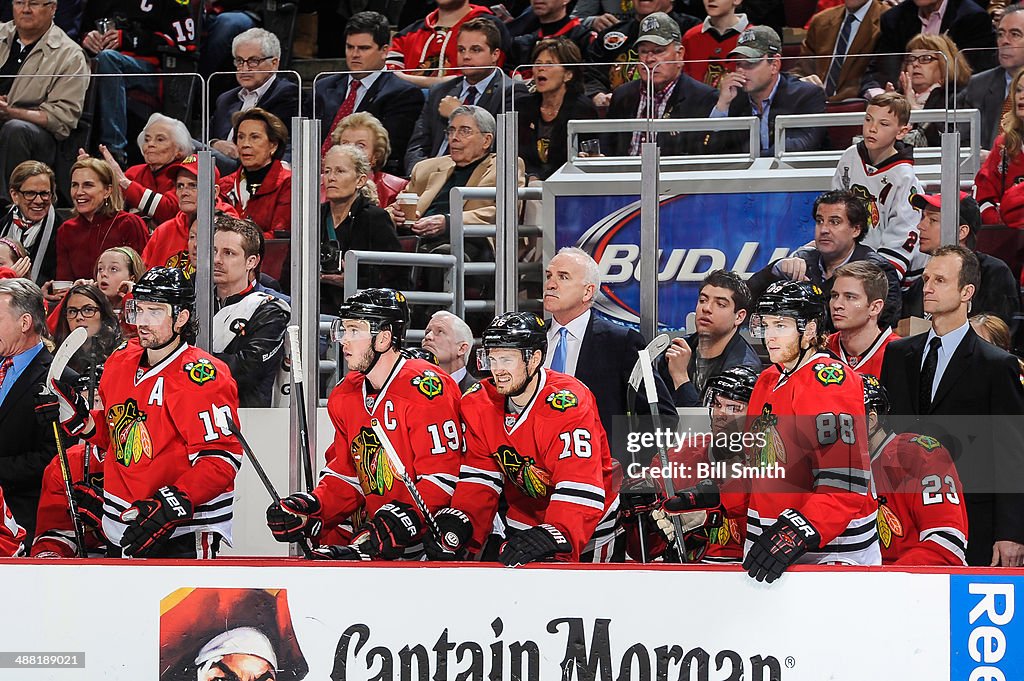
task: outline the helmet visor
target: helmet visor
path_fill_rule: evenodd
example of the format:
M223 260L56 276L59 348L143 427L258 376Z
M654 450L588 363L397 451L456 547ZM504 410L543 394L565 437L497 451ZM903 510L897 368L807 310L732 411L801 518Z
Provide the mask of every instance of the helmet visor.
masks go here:
M347 319L337 319L332 322L330 334L331 342L338 343L357 341L368 339L371 337L371 324L365 320Z
M125 301L124 307L125 321L130 324L137 326L144 326L159 325L172 316L171 304L142 301L132 298Z

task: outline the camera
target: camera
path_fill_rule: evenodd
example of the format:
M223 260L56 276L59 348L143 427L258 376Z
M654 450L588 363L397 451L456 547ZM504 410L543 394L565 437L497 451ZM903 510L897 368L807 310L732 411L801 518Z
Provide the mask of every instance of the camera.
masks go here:
M342 252L337 242L333 240L329 240L321 243L320 252L320 264L321 272L327 274L339 274L342 270Z

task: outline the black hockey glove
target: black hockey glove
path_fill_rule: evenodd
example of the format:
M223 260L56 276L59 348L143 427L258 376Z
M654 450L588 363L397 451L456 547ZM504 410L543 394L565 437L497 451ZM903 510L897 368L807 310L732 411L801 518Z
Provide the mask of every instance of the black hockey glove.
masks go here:
M718 507L721 503L719 490L716 484L710 480L701 480L696 486L676 491L675 495L664 502L663 508L666 513L680 513L697 509L712 509Z
M56 379L51 382L52 395L42 387L36 397L36 404L35 408L38 420L42 423L49 423L56 418L67 433L72 436L80 435L88 423L90 412L84 399L71 384Z
M469 555L469 545L473 532L472 524L468 516L460 510L452 508L444 508L434 515L434 519L440 531L440 537L436 538L429 534L424 539L424 548L429 560L444 561L466 560Z
M809 550L819 549L821 537L819 533L802 514L792 509L786 509L780 515L777 521L760 536L751 546L742 564L749 575L759 581L774 582L790 566Z
M75 482L72 488L73 494L77 507L79 517L85 526L96 529L101 528L103 513L103 490L97 486L84 482Z
M542 524L517 533L510 537L501 548L498 559L507 567L517 567L528 563L553 557L560 553L571 553L572 549L562 532L550 524Z
M173 486L166 486L157 490L154 497L136 501L127 509L121 513L121 519L128 524L120 542L124 555L134 557L144 557L152 551L157 544L171 535L175 527L193 518L193 505L187 494Z
M365 544L366 550L373 556L388 560L394 560L402 557L405 548L418 540L423 531L423 522L418 513L411 505L397 500L381 506L370 521L368 538Z
M268 526L276 540L280 542L294 542L301 541L305 538L315 536L319 533L322 523L316 516L322 509L321 503L315 495L303 492L294 494L272 504L268 508L266 513Z
M368 561L373 560L371 556L358 546L352 545L329 545L316 548L312 552L312 559L317 560L361 561Z

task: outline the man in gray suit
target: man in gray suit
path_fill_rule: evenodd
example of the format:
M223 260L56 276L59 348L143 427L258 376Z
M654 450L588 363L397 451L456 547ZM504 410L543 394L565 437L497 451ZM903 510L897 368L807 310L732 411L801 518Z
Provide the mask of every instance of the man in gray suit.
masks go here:
M467 22L460 28L457 39L458 63L463 75L452 80L440 83L431 87L426 102L416 123L405 155L405 168L410 171L420 160L447 154L447 129L449 117L455 108L463 104L472 104L482 107L495 116L511 109L513 97L526 93L523 83L513 84L511 79L501 71L498 65L501 55L501 34L494 21L478 17Z
M439 366L455 380L463 392L474 385L477 381L475 377L469 373L467 365L470 358L474 340L472 331L466 322L451 312L441 310L433 314L425 330L422 347L432 352L437 359Z
M981 112L981 147L989 150L995 138L1000 132L1000 121L1011 80L1024 64L1024 4L1016 3L1006 7L999 23L996 33L999 66L978 73L971 77L966 88L960 95L957 102L958 108L978 108Z

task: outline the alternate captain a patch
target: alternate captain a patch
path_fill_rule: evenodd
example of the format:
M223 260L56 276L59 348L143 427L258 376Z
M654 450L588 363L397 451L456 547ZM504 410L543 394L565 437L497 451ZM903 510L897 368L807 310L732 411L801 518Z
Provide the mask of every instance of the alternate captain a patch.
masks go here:
M563 412L578 405L578 398L574 393L567 389L563 389L549 395L545 401L554 409L558 411Z
M813 366L816 378L821 384L825 386L842 384L846 378L845 370L842 364L833 362L834 363L818 363Z
M199 358L198 361L186 363L183 368L188 378L197 385L202 385L216 378L216 368L212 362L206 358Z
M426 369L419 375L413 378L411 382L413 386L417 388L420 393L431 400L443 394L443 383L439 375L434 371Z

